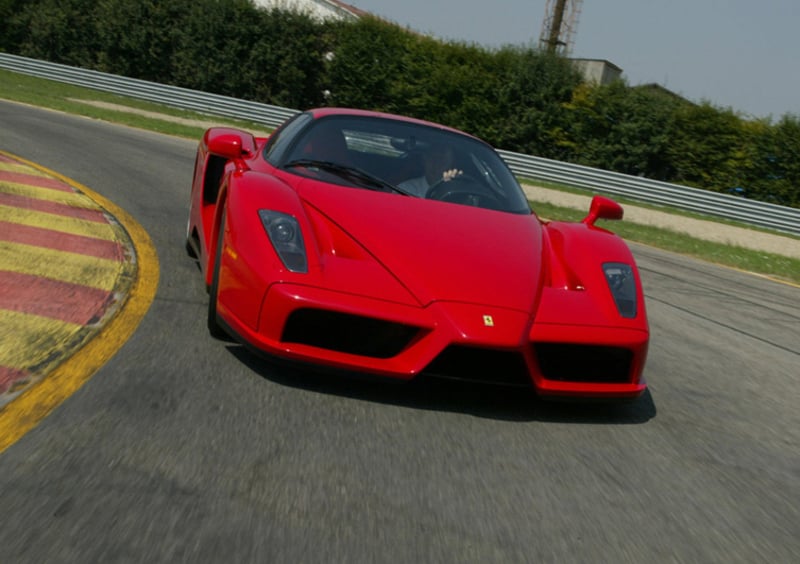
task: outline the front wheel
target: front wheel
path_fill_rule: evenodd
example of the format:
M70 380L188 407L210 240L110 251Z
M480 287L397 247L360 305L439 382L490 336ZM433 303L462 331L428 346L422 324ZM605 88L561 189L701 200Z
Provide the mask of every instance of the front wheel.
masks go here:
M211 284L209 292L209 299L207 324L209 332L213 338L224 340L230 338L218 321L217 310L217 305L220 271L222 256L222 249L224 241L225 219L223 212L220 222L219 232L218 236Z
M191 230L191 220L188 218L187 223L185 243L185 249L189 257L193 259L199 259L198 255L195 250L192 239Z

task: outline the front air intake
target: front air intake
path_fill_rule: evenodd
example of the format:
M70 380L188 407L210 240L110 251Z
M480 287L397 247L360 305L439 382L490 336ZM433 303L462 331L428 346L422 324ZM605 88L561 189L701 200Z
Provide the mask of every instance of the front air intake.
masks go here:
M630 370L633 353L627 349L618 347L576 344L552 343L535 343L534 348L541 373L546 379L563 382L602 383L624 383L630 381Z
M420 330L416 327L379 319L319 309L304 308L294 311L289 317L285 326L281 341L286 342L303 344L344 353L376 358L390 358L400 353L409 344Z
M532 383L524 358L519 352L477 348L458 345L451 345L439 354L423 371L424 375L512 386L530 387Z

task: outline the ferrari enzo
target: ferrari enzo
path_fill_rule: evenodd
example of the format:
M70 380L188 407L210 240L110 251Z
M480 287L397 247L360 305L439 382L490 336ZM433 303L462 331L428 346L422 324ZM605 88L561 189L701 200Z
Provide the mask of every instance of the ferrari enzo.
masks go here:
M326 107L297 114L264 139L236 129L217 127L207 130L199 144L194 168L186 250L198 261L210 296L207 323L213 337L229 337L270 356L337 369L408 380L427 375L529 387L543 397L635 399L646 387L642 374L650 338L640 277L631 252L623 240L595 222L622 218L622 208L610 199L595 195L585 219L574 223L542 220L533 212L520 185L501 157L484 141L448 127L396 115Z

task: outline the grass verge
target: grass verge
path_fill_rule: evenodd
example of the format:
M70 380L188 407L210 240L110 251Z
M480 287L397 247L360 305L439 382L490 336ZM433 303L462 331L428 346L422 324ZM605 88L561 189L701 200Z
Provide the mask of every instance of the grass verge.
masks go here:
M605 227L627 240L647 245L714 263L764 275L788 282L800 284L800 260L771 253L767 253L719 243L707 241L666 229L622 221L620 222L606 222ZM586 211L552 205L547 203L537 202L535 207L538 215L552 220L569 221L579 221L586 215Z
M229 125L252 131L263 131L267 126L241 121L231 120L120 96L108 93L8 71L0 68L0 98L102 120L171 135L194 139L199 139L209 124ZM90 102L104 102L129 108L133 111L121 111L94 106ZM161 114L165 119L159 119L138 114L136 110ZM173 118L196 121L199 125L188 125L175 122Z

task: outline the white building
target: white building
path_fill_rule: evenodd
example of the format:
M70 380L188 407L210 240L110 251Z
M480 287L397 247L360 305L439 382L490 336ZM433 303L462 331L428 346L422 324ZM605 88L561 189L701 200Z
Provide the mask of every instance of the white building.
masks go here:
M328 20L332 19L347 20L353 21L366 14L364 11L337 0L254 0L255 5L260 7L280 9L307 14L317 20Z
M595 59L582 59L574 58L570 59L583 75L584 79L588 82L601 85L608 84L621 78L623 70L607 60Z

